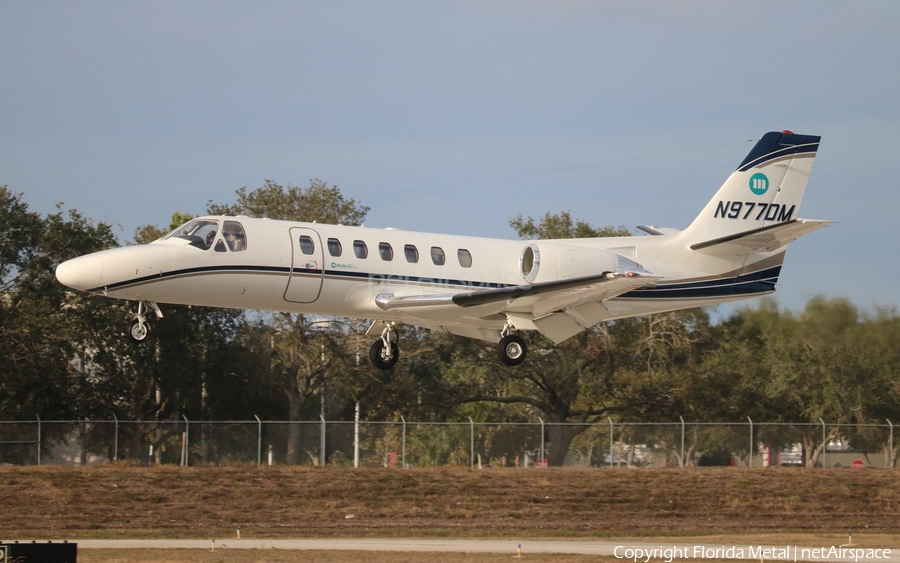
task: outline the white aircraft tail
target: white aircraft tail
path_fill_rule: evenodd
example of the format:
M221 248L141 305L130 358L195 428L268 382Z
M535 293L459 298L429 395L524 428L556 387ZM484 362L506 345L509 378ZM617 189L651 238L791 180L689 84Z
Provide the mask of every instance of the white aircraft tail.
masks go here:
M760 238L761 234L797 220L800 206L820 141L820 136L797 135L789 131L767 133L761 138L736 170L731 174L712 199L682 235L693 250L709 249L724 243L747 238Z

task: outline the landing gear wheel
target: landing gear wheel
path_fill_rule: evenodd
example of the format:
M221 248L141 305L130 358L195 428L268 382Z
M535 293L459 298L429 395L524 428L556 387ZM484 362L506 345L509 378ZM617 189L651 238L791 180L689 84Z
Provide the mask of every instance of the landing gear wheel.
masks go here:
M393 367L397 362L399 358L399 350L396 344L391 345L391 354L388 355L385 345L382 339L377 339L372 345L369 352L370 360L375 367L381 370L387 370Z
M501 339L498 346L499 357L502 363L508 366L517 366L523 362L527 353L527 345L521 337L513 334L509 334Z
M140 344L145 341L149 334L149 326L141 319L136 319L129 325L128 335L132 342Z

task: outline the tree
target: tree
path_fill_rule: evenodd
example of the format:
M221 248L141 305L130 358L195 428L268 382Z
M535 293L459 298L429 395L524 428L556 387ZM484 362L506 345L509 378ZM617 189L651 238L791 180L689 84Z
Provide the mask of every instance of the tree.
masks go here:
M779 423L804 423L795 427L770 427L761 429L760 439L776 451L791 443L801 443L805 466L815 466L823 452L821 420L829 424L826 442L837 438L843 433L836 424L852 424L881 423L898 411L896 373L891 355L896 353L894 345L879 339L878 334L890 333L891 322L884 317L877 321L878 329L873 331L874 322L861 317L857 309L846 299L826 299L820 296L811 299L799 316L780 309L773 300L763 300L754 308L744 308L723 323L718 333L719 344L705 359L706 369L717 379L732 382L721 408L709 411L712 416L732 416Z
M265 180L264 185L250 192L244 187L236 190L237 200L234 204L215 204L211 200L208 204L208 213L220 215L245 215L254 217L296 221L349 225L361 225L370 207L360 205L353 199L345 200L337 186L328 187L327 182L311 178L309 188L303 188L289 185L282 186L270 180Z
M510 221L510 226L515 229L519 237L523 239L559 239L628 236L632 233L624 226L614 227L607 226L597 229L585 221L572 219L570 212L564 211L557 214L546 213L538 223L530 216L524 220L521 215Z
M352 325L343 320L324 321L320 318L282 312L263 315L244 332L243 341L251 348L258 359L255 371L257 379L278 388L288 400L287 421L294 422L302 420L311 397L322 392L326 382L335 378L339 366L347 367L345 361L350 341L355 333L348 328ZM250 192L244 187L236 191L237 201L232 204L208 204L209 214L244 215L282 220L357 225L363 221L369 209L352 199L346 200L337 187L317 179L312 179L308 188L281 185L266 179L264 185ZM300 426L292 423L287 439L287 463L300 463L302 450Z
M27 206L22 200L21 194L15 194L9 191L6 186L0 186L0 222L4 227L0 232L0 291L6 294L15 286L24 268L39 251L39 242L42 230L41 219L38 214L28 211Z
M139 421L131 435L132 456L153 443L155 451L179 429L175 423L186 417L193 422L232 419L251 419L255 414L271 418L277 413L270 393L246 376L253 368L253 352L242 338L249 321L241 310L175 305L164 305L164 320L154 325L150 340L135 347L121 337L111 345L105 368L96 388L97 401L119 418ZM220 447L207 426L202 424L196 453L202 463L233 455ZM176 211L166 229L150 225L140 227L135 234L135 243L146 244L194 218L184 212Z
M97 313L96 300L87 295L74 296L55 280L55 265L62 261L86 253L114 246L115 239L108 225L102 223L95 225L75 211L60 211L43 218L27 209L19 194L13 194L4 186L0 186L0 217L5 223L0 239L0 347L3 359L0 365L0 412L4 418L15 419L54 418L58 419L75 418L89 414L92 407L84 392L89 382L88 374L79 367L87 356L82 335L102 333L105 316Z
M475 355L468 355L473 359L457 358L446 374L457 381L455 405L484 402L523 407L534 417L538 416L550 423L548 460L551 465L562 465L574 437L606 417L614 415L623 420L649 417L656 419L669 417L679 401L673 392L673 375L696 360L693 347L705 337L709 317L697 310L603 323L555 346L540 335L528 335L532 352L528 361L515 368L505 368L490 360L483 362ZM509 222L522 238L559 239L627 235L625 227L597 229L585 222L573 220L568 211L557 214L547 213L540 222L519 217ZM563 423L580 423L575 426Z

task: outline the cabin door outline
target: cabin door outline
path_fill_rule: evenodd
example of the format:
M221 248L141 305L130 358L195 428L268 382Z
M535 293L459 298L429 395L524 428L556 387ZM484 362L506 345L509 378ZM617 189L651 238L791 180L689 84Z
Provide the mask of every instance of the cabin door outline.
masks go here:
M285 301L296 303L311 303L317 300L321 292L324 273L324 248L318 232L312 229L292 226L289 230L291 240L292 262L288 283L284 296ZM314 246L312 253L308 253L308 245L305 250L301 245L307 245L310 239Z

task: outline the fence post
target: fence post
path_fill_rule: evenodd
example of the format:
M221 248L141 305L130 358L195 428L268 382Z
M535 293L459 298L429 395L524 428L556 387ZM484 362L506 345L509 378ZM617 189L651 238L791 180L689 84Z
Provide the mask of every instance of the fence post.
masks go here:
M115 423L114 434L114 457L113 462L117 464L118 458L118 436L119 422L115 414L113 413Z
M256 415L254 415L258 423L258 447L257 464L259 468L261 465L261 442L262 424L260 418Z
M259 467L262 465L262 422L259 417L254 414L253 416L256 420L256 466Z
M326 422L324 416L324 414L320 414L320 418L321 422L320 427L320 466L323 467L325 466L326 434ZM291 424L297 424L297 422L291 422Z
M886 464L893 470L894 467L893 458L894 453L893 452L894 447L893 444L893 425L889 419L886 419L890 427L890 445L887 457Z
M753 432L753 423L752 419L748 416L748 420L750 424L750 445L749 456L748 467L752 468L753 458L754 443Z
M540 416L539 418L541 426L541 437L540 450L539 463L543 464L543 460L545 459L544 451L545 437L545 433L544 422Z
M37 449L37 465L40 466L41 464L41 421L39 416L37 416L38 426Z
M401 467L406 469L405 455L406 457L406 423L405 418L401 414L402 428L402 446Z
M320 466L324 468L326 460L326 432L325 409L325 380L323 380L320 392L320 417L321 421L320 436ZM321 365L326 366L325 357L325 353L324 342L322 345Z
M185 437L184 446L184 466L187 467L189 466L189 422L185 415L182 415L186 423ZM202 431L202 425L201 427L201 433Z
M614 455L614 424L610 416L608 416L609 421L610 425L610 452L609 456L610 462L609 461L610 469L614 467L613 463Z
M469 418L470 422L470 467L474 467L474 423L471 416L467 418Z
M359 460L359 423L360 405L359 401L356 401L355 411L354 428L354 468L358 468Z
M680 416L681 424L681 468L685 468L685 423L683 417Z

